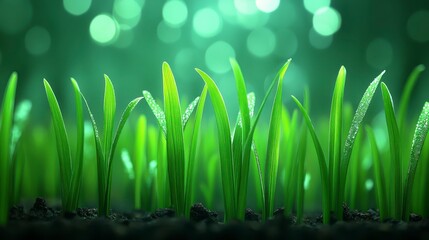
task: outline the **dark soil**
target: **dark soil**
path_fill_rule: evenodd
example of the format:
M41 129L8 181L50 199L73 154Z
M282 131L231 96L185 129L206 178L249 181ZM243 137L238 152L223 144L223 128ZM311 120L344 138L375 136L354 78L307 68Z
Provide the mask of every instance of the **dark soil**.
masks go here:
M365 212L352 211L344 206L344 221L337 221L333 218L331 225L322 225L322 217L309 217L305 219L303 224L296 224L296 217L285 217L282 209L277 209L272 220L263 223L259 214L247 208L244 222L234 221L227 224L222 223L222 215L209 210L199 203L192 206L191 213L191 220L175 217L175 212L170 209L159 209L151 213L136 211L129 213L113 213L107 218L97 217L97 209L79 208L76 212L64 213L59 209L49 208L44 199L37 198L32 208L27 211L21 206L15 206L10 209L10 220L6 227L0 227L0 239L106 239L233 239L243 239L247 240L260 239L360 239L429 239L429 221L413 214L409 223L398 221L387 221L380 223L378 213L372 209Z

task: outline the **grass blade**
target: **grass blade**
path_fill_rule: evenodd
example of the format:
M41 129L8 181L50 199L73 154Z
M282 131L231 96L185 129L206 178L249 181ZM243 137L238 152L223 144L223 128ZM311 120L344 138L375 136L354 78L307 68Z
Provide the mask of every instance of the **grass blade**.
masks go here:
M420 64L414 68L407 80L406 83L405 87L403 89L401 98L399 103L398 116L398 126L401 132L404 127L408 107L411 94L414 87L418 79L421 74L425 69L424 65Z
M134 185L134 209L142 209L142 189L149 189L144 185L142 185L143 180L144 182L143 176L146 176L146 179L149 175L146 152L147 126L147 121L145 115L140 115L137 121L137 125L135 141L134 159L133 163L134 167L134 174L135 178ZM148 210L149 205L147 203L144 210ZM150 192L145 192L146 195Z
M169 177L170 187L172 195L172 203L174 208L179 216L185 215L184 207L185 179L184 180L185 172L185 162L184 139L179 96L173 74L169 65L165 61L162 67L163 77L164 99L164 107L166 119L167 131L166 141L167 151L167 160Z
M70 209L69 201L71 173L71 157L67 134L62 113L55 95L50 85L46 79L44 79L44 86L48 101L51 111L56 141L58 155L59 161L61 182L62 196L62 200L63 208L67 211L72 211L75 209Z
M388 215L388 208L386 195L386 191L387 187L384 180L384 176L382 166L379 155L379 151L377 145L374 132L372 128L366 125L366 131L371 145L374 168L375 184L376 188L377 204L379 209L380 217L380 221L384 221Z
M345 188L346 179L348 168L349 163L355 140L363 119L365 116L371 102L374 94L383 75L386 72L384 71L374 79L370 84L363 95L361 99L355 114L352 121L351 126L344 145L342 162L341 163L341 175L340 184L341 188L338 194L340 198L338 204L342 204L344 200ZM341 206L339 215L342 220L342 208Z
M149 91L143 91L143 94L144 98L148 104L156 118L159 124L165 135L166 135L167 131L167 129L165 115L164 111L162 109L156 102L153 98Z
M84 151L84 120L83 115L82 100L79 87L75 79L72 78L71 81L73 86L75 98L76 114L76 121L77 127L76 132L77 136L76 141L76 150L72 164L71 182L70 191L70 206L73 211L78 207L78 203L80 194L80 190L82 178L83 153Z
M410 161L409 163L408 174L406 175L405 186L403 204L403 211L402 216L403 220L408 221L410 213L410 204L414 179L418 163L425 140L428 134L429 126L429 102L425 102L424 106L419 117L414 134L412 143Z
M304 204L304 186L305 172L304 165L306 156L307 144L307 129L305 125L305 120L303 120L297 153L297 158L296 162L298 166L297 169L297 199L296 197L297 205L297 223L300 224L303 222Z
M329 191L328 173L325 158L320 142L315 132L315 130L310 118L307 112L298 99L292 96L293 100L297 105L305 119L307 126L313 141L313 144L315 148L318 159L321 179L322 184L323 204L323 220L324 224L328 224L330 220L330 194L329 196L330 190Z
M185 206L186 216L189 217L190 215L190 208L192 204L192 194L195 190L194 188L195 184L194 179L195 164L198 145L199 134L201 125L205 102L207 94L207 87L205 86L199 98L200 100L197 107L195 120L190 149L189 154L188 164L188 168L186 178L186 182L185 189L186 187L185 198Z
M338 219L342 219L342 215L339 215L341 211L342 205L339 201L340 189L340 172L342 144L342 135L343 113L343 108L344 90L346 78L346 70L343 65L339 71L336 82L334 90L332 99L330 116L329 139L329 149L328 153L329 167L329 180L330 186L331 206L331 210L334 210L336 214Z
M9 183L10 175L9 177L10 163L10 147L12 135L13 115L15 100L15 96L17 81L17 75L14 71L10 77L6 88L2 103L2 107L0 113L0 226L5 225L7 222L9 210L9 204L8 200L9 196Z
M282 119L282 98L283 76L280 76L277 84L277 88L273 105L271 115L269 126L268 140L267 147L267 153L265 163L265 200L263 212L263 219L266 220L271 217L272 217L274 208L274 200L277 181L278 166L280 146L281 121Z
M401 219L402 210L402 191L403 187L402 185L401 154L401 142L399 136L399 131L396 119L393 105L393 101L390 93L386 85L382 81L381 85L386 121L388 129L390 151L391 165L391 172L393 175L393 179L391 179L392 186L390 187L393 193L390 197L391 202L390 200L389 204L392 208L390 212L393 218L399 220Z
M215 82L204 72L199 69L195 69L207 86L211 101L212 102L216 119L218 131L218 136L221 165L222 185L224 197L225 215L225 221L228 222L235 217L236 209L235 193L236 189L234 178L234 171L232 149L229 120L224 100Z

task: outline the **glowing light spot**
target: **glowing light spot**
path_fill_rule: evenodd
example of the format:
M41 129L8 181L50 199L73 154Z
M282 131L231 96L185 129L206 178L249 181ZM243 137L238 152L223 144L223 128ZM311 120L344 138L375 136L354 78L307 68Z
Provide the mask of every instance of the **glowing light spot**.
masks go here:
M421 10L412 14L408 20L407 25L407 30L409 37L418 42L428 42L429 40L429 11L427 10Z
M329 7L331 1L329 0L304 0L304 6L307 11L314 14L318 9L325 7Z
M198 10L194 16L193 21L193 28L194 30L199 36L208 38L216 35L220 32L222 27L222 23L221 18L217 12L210 8L203 8L205 9Z
M393 59L393 48L391 44L387 40L380 38L371 41L366 50L366 60L370 66L376 69L381 70L385 69L388 65L389 66Z
M252 14L256 13L258 9L257 9L256 5L255 0L234 0L234 5L237 11L242 14Z
M373 189L374 185L374 183L372 179L367 179L365 182L365 187L367 191L369 191Z
M304 189L307 190L309 189L311 180L311 175L308 173L306 173L304 180Z
M173 43L179 40L181 36L181 30L178 28L170 27L172 26L168 25L163 21L158 24L157 31L158 38L165 43Z
M325 49L331 46L333 39L332 35L326 36L321 35L318 33L312 28L309 32L309 41L312 46L317 49Z
M48 31L44 28L37 26L35 26L28 31L25 36L25 46L27 50L30 54L36 55L40 55L46 53L49 49L51 45L51 37Z
M323 7L316 11L316 12L313 17L313 28L314 28L316 32L323 36L327 36L331 35L335 33L340 29L341 25L341 16L338 11L332 8L328 7Z
M205 62L208 68L214 72L220 74L222 74L227 72L231 69L230 68L229 58L234 57L235 57L235 52L231 45L226 42L222 41L217 41L208 47L205 54Z
M188 9L185 3L185 2L178 0L170 0L165 3L163 7L162 13L164 21L169 25L173 27L180 27L186 22L188 15Z
M256 0L256 7L261 11L266 13L270 13L274 11L278 8L280 4L280 0Z
M110 16L106 14L100 14L93 19L90 24L90 34L93 40L97 42L97 43L104 44L104 45L112 43L117 35L118 31L117 26L117 24L114 19Z
M260 28L255 30L250 33L247 39L247 47L249 51L249 52L258 57L265 57L271 54L274 50L276 46L276 37L272 31L266 28Z
M74 15L78 16L83 14L87 12L91 6L92 0L63 0L63 5L66 11L71 14Z
M28 0L4 0L0 2L0 32L3 32L7 34L15 34L26 28L31 21L33 13L31 2Z
M140 15L141 9L140 5L135 1L133 0L116 0L114 6L114 13L118 16L125 19L131 19L136 17Z

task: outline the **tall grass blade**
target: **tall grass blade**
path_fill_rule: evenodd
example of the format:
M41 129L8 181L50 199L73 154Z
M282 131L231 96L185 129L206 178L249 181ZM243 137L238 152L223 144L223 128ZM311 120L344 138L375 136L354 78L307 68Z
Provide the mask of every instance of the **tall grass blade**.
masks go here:
M375 137L374 131L370 126L366 126L366 132L368 136L371 145L374 168L375 183L376 191L376 196L377 204L379 209L380 217L380 221L384 221L388 215L388 211L387 198L386 191L387 187L385 183L383 171L378 148Z
M276 93L271 113L269 128L267 148L267 153L265 161L265 200L263 212L263 219L266 220L271 217L272 217L274 209L274 202L277 180L278 166L280 147L281 122L282 118L282 99L283 76L280 76L278 80Z
M197 106L200 99L200 97L196 97L188 106L183 113L182 118L182 125L184 129L187 125L189 119L191 115Z
M414 180L419 158L420 158L421 153L427 134L428 136L429 124L429 102L425 102L424 106L419 117L414 134L412 143L410 161L409 163L408 174L406 175L405 186L403 204L403 211L402 216L403 220L408 221L410 213L410 203L411 199Z
M133 163L134 167L133 169L135 178L134 185L134 209L142 209L142 189L148 189L143 183L144 179L147 179L149 175L147 159L146 153L147 153L146 145L147 133L147 121L145 115L140 115L137 121L137 125L135 141L135 146ZM150 207L147 205L143 207ZM143 178L144 175L147 178ZM147 191L145 194L149 194ZM143 210L148 210L147 208Z
M382 81L381 85L386 121L388 129L390 151L391 167L391 172L394 179L390 179L391 183L392 183L390 188L393 193L390 197L391 201L388 203L391 207L390 213L392 218L399 220L401 219L402 210L402 192L403 188L402 184L401 153L401 142L399 136L399 131L396 119L393 105L393 101L390 93L386 85Z
M172 194L171 198L173 206L179 216L185 215L184 205L185 203L184 195L185 191L185 152L183 130L179 97L174 77L170 67L165 61L162 67L164 95L164 107L166 119L167 131L166 139L167 153L167 161L171 194Z
M348 168L349 163L353 148L356 137L361 125L362 120L365 116L371 102L374 94L383 75L386 72L384 71L374 79L370 84L363 95L361 99L355 114L353 118L349 132L345 141L342 158L341 167L341 176L340 183L341 187L339 192L340 200L337 204L342 204L344 200L345 188L346 179ZM342 220L342 208L341 206L339 215Z
M319 140L315 132L315 130L310 118L307 112L298 99L292 96L293 100L297 105L301 112L304 117L306 124L312 138L318 159L320 173L322 185L323 203L323 223L328 224L330 220L330 197L329 193L330 193L328 178L328 170L326 164L325 157Z
M13 115L14 108L15 102L15 96L17 81L17 75L14 71L10 77L6 88L2 102L2 106L0 112L0 226L5 225L7 222L9 210L9 204L8 200L9 196L10 164L10 147L12 135Z
M215 82L204 72L196 68L196 70L206 84L213 106L217 124L220 157L221 165L222 185L224 197L225 215L225 221L228 222L234 218L235 218L236 208L236 201L235 196L236 188L234 179L234 171L232 149L229 120L224 100Z
M195 190L194 174L196 158L198 146L198 142L201 124L207 93L207 86L204 86L202 93L198 99L200 100L197 107L195 120L190 149L189 153L188 166L186 177L186 183L185 188L186 186L185 199L185 211L187 217L191 216L190 215L190 210L192 203L192 195Z
M104 75L105 80L104 103L104 156L109 156L110 154L111 147L112 143L113 135L114 122L116 110L116 99L113 85L110 79L107 75Z
M50 85L46 79L44 79L44 86L51 112L56 141L60 170L61 185L62 195L62 200L63 208L67 211L73 211L73 209L69 209L69 205L71 172L71 155L69 146L68 139L63 117L57 100L55 95Z
M332 99L330 117L328 158L329 162L329 176L331 203L331 210L334 210L337 216L340 220L343 217L340 215L342 205L339 201L340 189L340 172L342 148L342 141L343 109L344 90L346 78L346 70L343 65L339 71L336 82L334 90Z

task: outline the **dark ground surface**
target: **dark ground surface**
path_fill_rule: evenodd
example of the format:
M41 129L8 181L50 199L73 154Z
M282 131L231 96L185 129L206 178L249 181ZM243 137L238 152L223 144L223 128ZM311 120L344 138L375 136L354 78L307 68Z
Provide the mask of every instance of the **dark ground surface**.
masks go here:
M65 213L47 206L45 200L38 198L31 209L24 211L23 207L15 206L11 209L8 226L0 227L0 239L104 239L224 239L244 239L248 240L259 239L396 239L429 239L429 220L425 220L418 216L412 214L410 223L394 221L379 222L378 213L371 210L365 212L349 211L345 206L344 221L336 221L332 218L332 224L327 226L321 223L322 217L306 218L303 224L296 224L294 217L284 218L282 209L276 210L274 219L264 223L260 221L260 216L250 209L246 210L246 221L223 224L221 216L208 210L201 204L195 204L191 210L191 221L175 217L174 211L170 209L160 209L152 213L135 212L127 213L114 213L108 218L97 218L97 209L79 208L76 213Z

